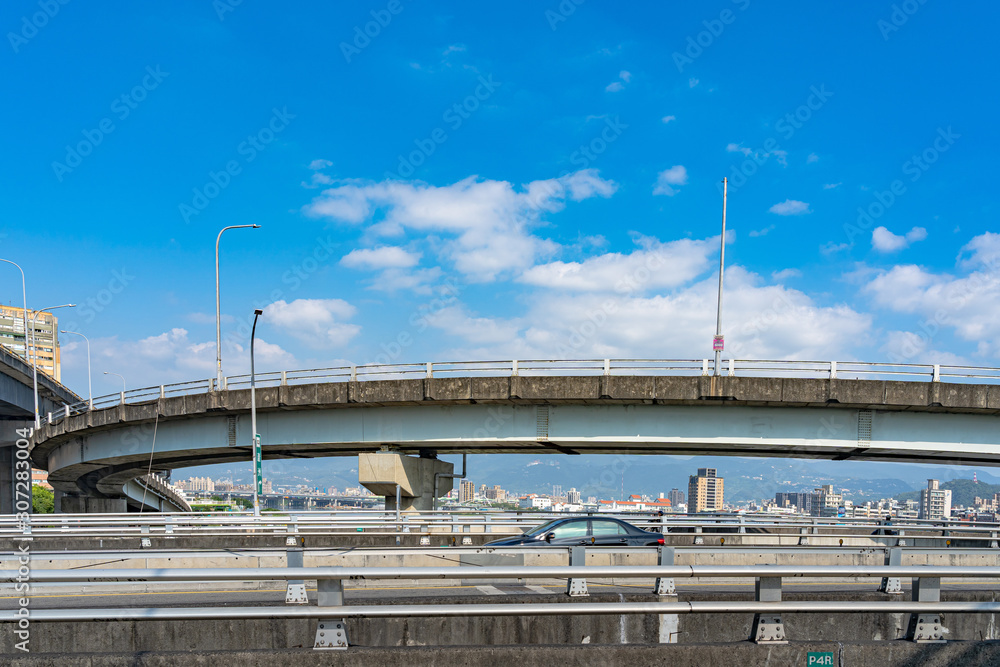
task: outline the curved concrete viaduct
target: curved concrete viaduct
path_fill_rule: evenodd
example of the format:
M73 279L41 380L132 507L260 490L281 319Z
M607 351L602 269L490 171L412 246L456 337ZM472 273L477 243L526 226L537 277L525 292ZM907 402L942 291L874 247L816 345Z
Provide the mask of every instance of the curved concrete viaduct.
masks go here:
M719 377L700 377L603 375L428 378L277 386L258 389L258 423L265 459L354 455L384 451L427 456L454 453L550 453L707 454L1000 465L1000 385L865 380ZM165 398L93 411L45 425L36 435L32 459L48 471L52 486L69 493L111 498L151 465L154 471L251 459L249 390L228 390Z

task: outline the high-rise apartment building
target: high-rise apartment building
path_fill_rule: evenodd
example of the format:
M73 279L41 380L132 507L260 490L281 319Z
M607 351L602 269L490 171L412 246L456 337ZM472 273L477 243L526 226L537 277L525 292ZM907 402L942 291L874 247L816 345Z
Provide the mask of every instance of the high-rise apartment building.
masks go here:
M921 494L919 514L919 518L931 520L950 518L951 512L951 490L939 489L939 481L935 479L928 479L928 484L926 489L921 490Z
M676 488L672 488L667 497L669 500L672 507L675 508L685 503L685 496L684 492Z
M574 487L569 489L567 493L567 502L570 504L581 504L581 493Z
M459 494L459 502L461 503L474 501L475 497L475 483L468 480L464 480L460 483Z
M32 343L38 369L57 381L61 381L60 354L58 339L58 320L51 312L42 312L35 317L32 341L27 340L24 321L24 308L0 305L0 344L31 364ZM27 325L30 330L35 311L27 310Z
M689 513L695 513L709 511L722 511L723 507L724 485L724 478L718 477L716 468L699 468L697 476L690 476L689 481L688 495Z

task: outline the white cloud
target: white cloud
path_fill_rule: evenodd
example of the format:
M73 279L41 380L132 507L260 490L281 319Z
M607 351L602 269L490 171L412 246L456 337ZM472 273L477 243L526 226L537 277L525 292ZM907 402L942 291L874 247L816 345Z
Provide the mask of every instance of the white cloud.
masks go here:
M678 191L673 186L677 186L686 184L688 180L686 168L682 165L675 165L659 173L656 184L653 191L653 195L661 195L674 196Z
M899 251L907 247L912 243L926 239L927 234L926 229L919 227L913 228L903 236L893 234L885 226L879 226L872 232L872 246L874 250L886 253Z
M848 243L841 243L837 244L833 242L830 242L820 247L820 252L825 255L829 255L840 251L849 250L852 246Z
M130 389L215 377L216 355L216 340L200 341L192 340L187 329L176 328L138 340L124 340L117 337L91 338L91 352L94 392L97 397L121 390L121 379L103 375L104 371L119 373L125 377L126 386ZM87 392L87 348L82 342L68 341L61 346L64 383L77 388L77 393ZM255 349L256 368L259 372L299 368L299 363L293 355L276 345L263 341L258 327ZM227 376L249 372L249 339L234 339L224 329L223 334L223 370Z
M769 212L783 216L808 214L812 212L807 203L801 201L788 199L783 202L778 203L769 208Z
M276 301L263 309L263 321L280 329L286 333L314 348L324 348L343 345L360 332L361 326L342 322L353 317L356 312L355 307L340 299L297 299L289 303L283 300Z
M995 263L984 257L982 262L960 262L960 266L972 270L966 275L957 277L946 273L935 273L914 265L898 265L887 271L879 271L861 291L871 296L875 304L895 312L914 314L920 318L920 334L933 339L945 330L951 330L958 338L975 344L977 356L1000 357L1000 274ZM975 238L969 245L978 245L988 240L983 236Z
M590 258L580 262L556 262L532 267L519 278L520 282L562 290L598 292L615 292L619 294L643 293L650 290L678 286L689 282L711 267L709 259L718 247L719 237L702 240L682 239L666 243L647 237L637 237L636 242L640 248L628 254L609 253Z
M964 268L972 268L980 265L994 270L1000 250L1000 233L987 232L975 237L961 249L959 256L959 264Z
M699 79L693 77L691 78L690 78L688 83L689 87L689 88L693 88L697 86L700 82Z
M838 183L825 184L823 185L823 189L834 189L842 185L842 182L836 182Z
M773 156L777 157L777 162L783 166L787 166L787 151L780 149L775 149L769 152L761 150L755 150L737 143L730 142L726 147L726 152L737 152L749 157L753 157L760 165L765 160Z
M727 152L739 152L743 154L749 156L752 152L752 148L741 146L743 144L729 143L726 148Z
M787 268L779 271L776 271L771 274L773 279L780 282L789 278L794 278L801 277L803 273L799 270L794 268Z
M437 236L436 248L441 259L448 261L470 281L492 281L511 273L519 273L558 249L557 243L532 235L532 228L543 223L545 215L563 210L568 202L597 197L611 197L618 184L601 178L596 170L588 169L552 179L531 182L516 190L510 182L479 179L473 176L448 186L434 186L419 182L388 181L379 183L344 182L325 191L304 209L310 215L357 223L368 223L367 232L375 237L398 236L414 233Z
M445 49L442 54L443 56L447 56L452 53L459 52L465 52L467 47L463 44L452 44Z
M599 293L542 292L530 301L527 312L517 320L519 334L490 345L483 344L473 332L465 337L465 346L450 350L457 358L700 358L711 355L711 339L715 328L716 278L711 276L674 293L662 295L610 295ZM727 270L727 296L724 317L727 346L726 357L775 359L838 358L853 356L851 348L868 338L872 318L845 305L819 306L803 293L777 285L761 285L758 277L735 265ZM497 324L512 325L509 320Z
M761 237L767 235L771 231L772 231L777 227L773 224L759 230L753 230L749 232L748 237Z
M622 70L619 74L620 81L613 82L607 85L605 89L608 92L618 92L625 89L625 84L630 83L632 76L630 72L626 70Z
M676 120L676 116L672 115L668 115L666 116L665 116L661 119L664 124L670 123L672 121Z
M417 265L422 253L413 253L396 246L381 246L373 249L357 249L352 251L340 260L340 264L349 268L370 269L407 268Z
M808 157L807 158L806 163L814 163L820 160L819 156L815 153L810 153Z
M325 159L317 159L310 162L309 169L317 171L322 169L333 165L332 161Z

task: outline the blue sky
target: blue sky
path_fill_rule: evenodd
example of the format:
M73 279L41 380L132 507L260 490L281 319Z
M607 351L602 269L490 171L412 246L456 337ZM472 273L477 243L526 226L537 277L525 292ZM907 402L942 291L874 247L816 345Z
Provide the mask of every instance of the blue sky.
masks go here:
M214 241L222 226L255 223L262 229L227 231L221 247L226 372L246 372L248 342L239 325L261 306L257 359L264 370L386 361L630 357L699 358L711 355L723 177L731 177L725 318L728 357L996 364L1000 349L1000 309L992 154L998 138L992 77L995 6L930 2L842 4L763 3L758 0L706 3L483 3L385 2L361 3L193 1L162 3L14 1L0 9L5 40L0 65L8 93L2 137L0 255L25 267L30 308L76 301L76 312L62 311L61 324L91 336L96 394L117 389L101 371L121 372L136 387L214 375ZM86 389L86 355L77 340L63 339L63 379L82 394ZM5 303L20 304L19 274L11 267L0 272Z

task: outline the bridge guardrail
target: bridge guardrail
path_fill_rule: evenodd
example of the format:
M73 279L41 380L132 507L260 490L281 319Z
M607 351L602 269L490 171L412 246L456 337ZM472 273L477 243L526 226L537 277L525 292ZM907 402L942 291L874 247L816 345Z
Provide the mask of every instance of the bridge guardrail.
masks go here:
M854 566L678 566L664 563L673 559L673 549L662 549L660 566L545 566L485 567L456 566L440 567L354 567L223 569L160 569L32 570L31 580L38 583L199 582L280 580L291 581L317 580L317 605L313 607L233 607L90 609L31 609L31 621L232 619L237 618L316 618L317 622L314 649L348 648L347 619L377 617L617 614L751 613L755 614L750 640L759 643L787 643L781 613L853 613L861 611L911 614L907 639L919 642L940 642L948 631L941 622L940 613L995 613L1000 611L1000 602L941 602L940 597L941 579L1000 578L999 567L911 566L858 567ZM752 578L756 581L754 602L726 601L642 602L545 604L345 605L343 582L358 579L508 579L512 580L567 579L567 595L587 597L586 578L657 579L652 594L674 595L673 578L721 579ZM913 578L912 601L782 601L782 580L802 577L833 578ZM0 622L18 622L18 610L0 610ZM0 573L0 582L11 583L18 581L18 572ZM583 548L574 549L572 562L582 563Z
M383 379L430 378L445 376L505 376L567 374L574 375L604 375L625 374L648 375L709 375L715 372L713 359L593 359L589 360L502 360L433 362L398 364L372 364L313 369L270 371L256 374L256 382L259 387L325 382L374 381ZM832 361L739 360L727 359L718 372L728 376L805 377L836 379L925 379L930 382L985 380L1000 383L1000 368L875 362ZM250 375L243 374L225 377L219 387L216 379L211 378L133 389L93 398L93 408L98 409L174 396L214 391L220 389L249 387ZM60 419L85 413L90 409L88 401L79 401L43 417L43 423L53 423Z

